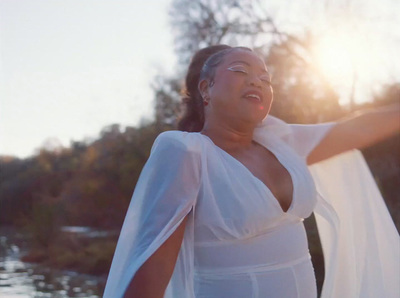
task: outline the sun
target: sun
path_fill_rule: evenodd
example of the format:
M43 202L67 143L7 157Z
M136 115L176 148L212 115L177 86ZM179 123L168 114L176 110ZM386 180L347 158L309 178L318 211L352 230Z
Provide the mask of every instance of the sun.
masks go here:
M323 73L327 76L331 78L337 79L344 76L347 77L353 73L358 63L357 52L360 50L357 44L348 36L338 36L330 35L321 39L318 44L316 50L316 55L317 63Z
M341 88L349 93L351 88L352 90L357 83L359 89L363 87L362 85L374 79L374 73L379 72L380 62L381 57L379 51L379 41L371 39L371 34L368 32L360 32L360 30L354 30L350 27L337 28L325 31L315 42L313 48L313 55L315 60L315 64L324 77L334 86ZM348 100L349 94L345 95L341 93L343 102Z

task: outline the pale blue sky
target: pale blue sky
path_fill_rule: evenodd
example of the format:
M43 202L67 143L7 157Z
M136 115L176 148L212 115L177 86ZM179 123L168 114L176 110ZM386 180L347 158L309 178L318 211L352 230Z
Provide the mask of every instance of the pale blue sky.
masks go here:
M96 137L103 126L114 123L121 123L125 125L135 125L143 118L151 118L153 95L148 85L159 69L172 74L175 63L172 46L172 39L168 29L167 10L169 0L123 1L66 1L54 0L40 1L0 0L1 82L0 131L0 154L11 154L19 156L28 156L48 138L57 138L67 147L71 139L80 140L86 137Z
M0 0L0 153L25 157L32 154L49 139L57 139L65 146L69 146L71 140L79 141L85 138L96 138L102 127L111 124L136 125L144 118L151 118L153 111L153 95L150 85L156 74L173 74L176 68L176 58L173 52L173 37L168 22L167 10L171 0L124 1L117 0ZM380 53L379 63L363 73L364 85L360 89L373 89L386 81L400 80L399 50L400 34L399 22L395 20L400 14L400 0L352 0L359 5L348 9L364 19L364 32L368 31L368 42L381 45L373 51ZM340 21L333 8L328 20L325 15L321 20L318 16L316 2L321 7L321 2L312 0L284 1L269 1L269 9L275 14L278 25L286 30L300 30L299 24L306 24L323 35L326 25ZM337 83L343 94L347 92L345 83ZM329 3L349 2L343 0ZM339 6L338 13L343 14Z

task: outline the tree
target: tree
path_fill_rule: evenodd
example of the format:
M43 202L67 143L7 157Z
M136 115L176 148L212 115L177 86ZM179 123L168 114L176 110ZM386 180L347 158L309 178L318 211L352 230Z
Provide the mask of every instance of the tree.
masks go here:
M274 21L260 1L250 0L211 1L207 0L173 0L170 12L171 23L175 36L176 51L180 59L180 66L186 68L192 53L203 47L220 43L227 43L231 45L248 45L261 54L264 58L273 78L274 102L271 113L287 122L312 123L336 119L343 114L338 102L338 96L324 78L314 66L312 51L313 37L311 33L307 33L302 36L295 36L279 30ZM157 78L153 88L155 92L155 111L157 123L170 125L179 113L179 90L183 87L179 85L184 75L179 71L176 78Z
M337 119L344 113L339 104L339 100L338 96L330 85L313 65L312 60L311 47L313 38L310 34L301 41L296 37L287 36L284 40L279 43L272 45L266 58L266 63L272 76L274 92L274 102L270 113L290 123L315 123Z
M171 6L170 15L171 23L175 36L175 40L176 50L179 60L183 64L187 64L192 54L201 48L211 45L226 43L232 45L244 44L257 48L264 47L268 41L280 40L283 34L277 28L271 17L260 1L251 0L173 0Z
M161 131L165 129L176 127L177 121L177 116L180 112L179 98L180 98L181 81L177 79L173 78L166 78L161 76L157 76L152 84L152 88L154 92L155 100L155 105L154 109L155 113L155 123L159 130Z

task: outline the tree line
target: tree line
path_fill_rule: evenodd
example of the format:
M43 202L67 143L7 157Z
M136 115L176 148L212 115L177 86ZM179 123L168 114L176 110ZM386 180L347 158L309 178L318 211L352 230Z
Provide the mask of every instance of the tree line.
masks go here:
M127 127L123 129L116 123L103 128L98 139L91 143L73 142L69 148L59 149L53 151L43 148L34 156L23 159L7 156L0 157L1 176L0 185L0 224L22 225L40 215L39 210L52 210L54 220L63 225L81 225L105 228L117 228L121 226L132 193L141 170L149 155L153 141L160 132L174 128L168 116L165 123L154 121L138 127ZM382 143L364 150L364 154L385 197L398 225L400 210L399 206L400 156L399 137L394 137ZM376 98L374 102L361 106L371 107L398 100L399 86L391 86L397 92L389 92ZM305 110L288 108L292 117L306 120L310 118ZM281 115L275 113L279 118L289 117L287 113ZM339 109L343 115L346 113Z

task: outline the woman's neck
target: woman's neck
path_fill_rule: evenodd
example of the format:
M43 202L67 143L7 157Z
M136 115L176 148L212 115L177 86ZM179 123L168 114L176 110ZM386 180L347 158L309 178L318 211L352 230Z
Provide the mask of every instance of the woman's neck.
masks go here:
M226 151L234 151L249 148L252 144L253 139L254 125L242 125L239 127L233 127L227 124L219 122L214 124L212 121L207 121L202 129L201 133L211 138L215 145Z

